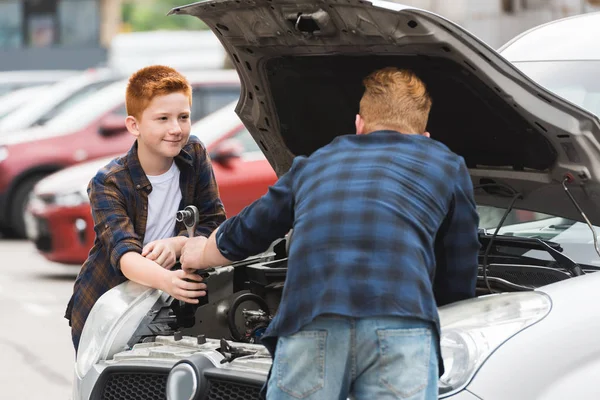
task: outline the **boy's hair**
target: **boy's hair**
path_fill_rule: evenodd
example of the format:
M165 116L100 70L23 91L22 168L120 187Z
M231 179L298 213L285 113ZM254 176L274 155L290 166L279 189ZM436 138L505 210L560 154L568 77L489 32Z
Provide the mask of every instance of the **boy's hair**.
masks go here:
M192 88L188 81L184 76L174 69L170 67L159 65L155 65L143 68L132 74L129 80L126 91L126 107L127 113L137 119L141 118L143 112L148 106L155 96L166 95L177 92L181 92L189 98L190 107L192 104Z
M432 102L425 85L412 71L393 67L388 67L372 73L363 80L365 91L361 99L359 113L365 122L365 131L369 132L383 127L396 129L403 133L421 133L425 132L426 127Z

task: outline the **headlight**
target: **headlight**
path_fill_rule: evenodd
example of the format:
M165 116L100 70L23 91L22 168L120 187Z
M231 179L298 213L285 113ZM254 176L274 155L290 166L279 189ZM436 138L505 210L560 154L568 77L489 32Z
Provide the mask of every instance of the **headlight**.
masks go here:
M134 333L143 318L161 295L161 291L146 287L131 281L127 281L108 291L100 297L92 309L87 319L81 336L77 355L76 370L80 378L84 377L93 365L100 360L106 359L118 352L127 349L127 343Z
M441 349L446 373L439 380L439 394L444 398L464 388L491 353L514 335L544 318L549 312L551 308L551 300L545 293L533 292L510 293L486 296L440 308L441 336Z
M8 159L8 149L4 146L0 146L0 162L4 161L7 157Z

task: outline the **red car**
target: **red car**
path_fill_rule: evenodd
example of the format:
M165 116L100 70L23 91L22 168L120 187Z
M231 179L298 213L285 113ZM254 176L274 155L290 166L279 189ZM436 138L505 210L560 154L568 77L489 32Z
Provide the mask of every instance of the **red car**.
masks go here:
M0 229L12 233L18 237L25 237L24 210L33 186L41 179L61 169L81 162L111 155L125 153L133 143L134 137L126 131L124 120L126 116L124 94L127 80L121 80L102 89L68 108L42 126L15 133L11 132L0 136ZM237 73L233 70L193 72L185 73L193 88L192 118L196 121L239 98L240 85Z
M113 157L92 161L62 170L40 181L35 187L25 215L28 237L34 241L38 250L49 260L69 264L82 264L93 244L95 236L87 192L87 185L98 169L107 164ZM213 162L213 166L220 192L228 217L235 215L250 203L264 194L278 178L258 146L234 112L234 103L223 108L193 125L192 134L198 136L207 147Z

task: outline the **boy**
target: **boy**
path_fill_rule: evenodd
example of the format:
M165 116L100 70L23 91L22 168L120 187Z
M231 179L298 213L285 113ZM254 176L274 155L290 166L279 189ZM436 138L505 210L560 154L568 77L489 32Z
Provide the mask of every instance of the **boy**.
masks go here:
M128 279L147 286L162 290L178 300L193 304L198 303L198 297L205 295L206 284L200 282L198 276L182 270L171 271L187 238L185 226L175 221L176 211L190 204L196 205L201 215L195 234L207 236L225 220L225 212L219 194L209 157L203 144L195 137L190 138L190 111L192 100L192 89L186 78L173 69L165 66L151 66L139 70L130 77L126 91L127 129L137 139L127 154L117 158L101 169L91 181L88 188L96 234L95 242L74 284L74 293L68 305L65 317L71 322L73 343L77 351L82 330L90 310L102 294Z
M479 244L477 232L478 222L471 181L464 160L442 144L430 139L426 129L431 103L424 83L411 71L386 68L370 74L364 81L365 90L355 121L357 135L341 135L309 157L296 157L290 170L261 198L219 227L209 238L189 239L180 258L183 268L189 269L220 265L261 252L274 240L293 228L293 240L289 246L288 272L279 309L262 339L274 357L267 388L267 399L345 399L351 394L360 399L437 399L440 366L439 319L436 306L475 296Z

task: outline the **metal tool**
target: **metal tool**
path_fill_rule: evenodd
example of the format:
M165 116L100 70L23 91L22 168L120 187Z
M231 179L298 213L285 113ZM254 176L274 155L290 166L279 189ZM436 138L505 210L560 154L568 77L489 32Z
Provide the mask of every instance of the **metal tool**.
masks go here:
M187 229L189 238L193 238L198 222L199 224L199 212L196 206L192 205L188 205L182 210L177 211L176 218L176 222L183 222Z

